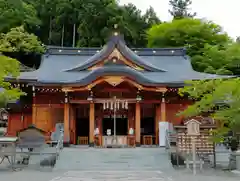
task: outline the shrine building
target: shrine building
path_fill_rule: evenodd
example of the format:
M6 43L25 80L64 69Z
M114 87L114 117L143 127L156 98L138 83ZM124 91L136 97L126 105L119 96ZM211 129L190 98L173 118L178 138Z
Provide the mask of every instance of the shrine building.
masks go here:
M8 135L15 135L19 131L31 124L44 131L50 133L54 130L56 123L63 123L64 127L64 142L72 144L103 145L110 141L105 138L113 135L117 137L119 144L133 145L150 144L158 144L159 126L159 122L169 122L175 125L180 124L183 118L176 115L179 111L184 109L193 102L186 97L180 97L177 89L183 87L186 80L196 80L221 78L221 76L197 72L193 70L190 60L184 48L129 48L125 43L123 36L115 32L104 46L100 48L78 48L56 47L48 47L46 52L42 57L41 64L39 68L35 70L23 71L17 79L7 78L14 86L19 86L27 95L20 98L17 104L12 105L11 109L9 110Z

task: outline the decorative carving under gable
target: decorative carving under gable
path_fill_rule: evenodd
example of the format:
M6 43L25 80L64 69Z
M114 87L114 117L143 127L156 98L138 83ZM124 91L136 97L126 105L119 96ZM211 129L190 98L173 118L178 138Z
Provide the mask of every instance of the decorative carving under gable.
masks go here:
M140 70L138 71L145 70L132 62L131 61L131 60L126 59L116 47L112 52L106 59L91 67L90 66L89 70L97 69L96 68L104 66L105 63L109 63L110 60L112 64L117 63L115 64L119 64L119 62L121 62L126 65L136 70ZM116 62L115 60L116 58Z
M110 77L105 77L105 79L104 79L106 82L114 87L120 84L124 81L124 77L118 76L108 76Z
M64 87L63 86L62 91L66 92L83 91L90 90L98 84L103 83L101 82L106 82L115 87L123 82L126 82L132 85L138 89L138 90L142 90L156 92L160 92L165 93L167 90L167 88L163 87L146 87L138 83L133 80L129 79L128 77L122 76L105 76L103 77L102 77L88 85L83 87Z

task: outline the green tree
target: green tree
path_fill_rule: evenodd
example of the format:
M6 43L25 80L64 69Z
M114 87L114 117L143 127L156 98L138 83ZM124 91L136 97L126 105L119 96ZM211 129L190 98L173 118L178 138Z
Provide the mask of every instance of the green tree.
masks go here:
M9 32L5 34L1 34L0 39L0 51L5 53L6 52L10 52L29 53L38 53L42 54L44 51L44 47L42 44L34 34L30 34L25 31L23 26L19 26L21 27L12 28Z
M0 23L1 21L0 28L0 32L6 32L10 30L10 28L12 28L18 26L23 25L31 29L32 28L36 28L34 27L40 25L41 22L40 21L37 17L37 13L35 9L32 5L26 3L21 0L0 0Z
M236 38L236 42L239 43L240 43L240 36Z
M195 81L186 82L186 86L178 91L180 95L188 95L192 99L196 101L193 105L187 106L189 107L180 113L186 117L190 117L203 114L201 113L209 113L211 117L213 117L215 121L218 121L221 126L215 131L215 135L216 133L219 139L224 135L230 130L236 131L240 131L240 109L239 111L240 103L240 89L239 85L240 83L240 79L236 78L232 78L228 79L223 79ZM228 127L223 126L228 124Z
M5 81L5 80L7 76L11 76L12 78L16 78L19 76L20 70L20 62L16 59L5 56L3 53L11 54L12 53L21 54L38 53L40 54L44 52L44 48L41 43L37 38L35 35L27 33L22 26L14 28L12 28L7 34L1 34L0 39L0 65L1 63L0 70L0 89L1 87L0 96L0 106L4 106L7 102L18 99L21 95L25 95L24 94L20 89L12 87L11 83Z
M171 5L171 10L169 10L169 12L173 17L175 19L180 19L189 17L192 18L190 17L194 17L196 16L196 12L192 13L189 12L190 10L189 6L192 4L192 0L170 0L169 3L170 7Z
M153 25L160 24L161 22L156 13L153 7L151 5L146 11L144 15L143 16L145 20L148 24L152 26Z
M147 43L145 31L152 26L151 25L159 22L160 21L157 17L153 9L151 7L144 15L135 5L131 4L122 6L118 4L118 1L114 0L56 0L21 0L28 4L29 4L36 9L38 18L41 20L41 24L35 28L32 32L38 36L44 44L71 46L73 45L73 38L75 41L77 46L86 47L96 47L104 45L109 35L113 30L114 24L118 24L121 33L124 34L126 43L131 46L138 47L145 47Z
M153 27L148 30L147 35L148 43L148 47L187 47L187 54L191 57L193 66L195 70L204 72L215 72L223 66L225 62L217 62L211 63L209 58L206 60L205 58L209 56L216 48L214 49L209 48L212 46L217 46L217 51L225 48L227 44L233 43L229 37L226 33L223 33L221 27L212 22L204 21L197 19L185 18L187 19L173 20L172 22L168 22L153 26ZM210 63L211 67L208 67ZM210 70L212 66L213 70ZM217 58L215 55L215 59Z
M239 75L240 71L239 67L240 63L240 45L236 43L231 43L233 44L226 44L224 47L216 45L214 46L207 45L204 47L202 55L194 56L194 62L199 71L203 71L207 73L219 74L232 75L230 74Z
M0 107L4 107L5 106L7 102L17 100L21 95L25 95L24 94L20 89L12 87L12 86L10 83L5 81L6 76L12 75L11 76L16 78L19 74L19 62L15 59L10 58L0 54L0 64L1 62L0 71Z

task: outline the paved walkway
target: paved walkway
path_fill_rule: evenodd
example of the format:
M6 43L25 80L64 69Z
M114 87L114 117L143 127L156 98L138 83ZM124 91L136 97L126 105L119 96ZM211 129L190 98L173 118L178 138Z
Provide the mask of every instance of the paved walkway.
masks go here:
M170 181L186 181L187 179L191 179L195 181L201 180L212 181L226 181L224 180L232 181L239 180L239 176L229 173L225 173L209 169L204 171L204 173L198 173L197 176L193 176L190 170L177 170L173 169L169 162L167 154L164 149L158 148L144 148L122 149L100 149L88 148L84 149L80 148L65 148L61 154L56 166L53 170L46 169L36 170L30 168L24 169L26 170L16 172L4 171L0 168L0 174L1 180L16 181L14 180L23 181L66 181L116 181L114 180L123 181L129 180L136 181L142 181L140 180L149 181L159 180Z

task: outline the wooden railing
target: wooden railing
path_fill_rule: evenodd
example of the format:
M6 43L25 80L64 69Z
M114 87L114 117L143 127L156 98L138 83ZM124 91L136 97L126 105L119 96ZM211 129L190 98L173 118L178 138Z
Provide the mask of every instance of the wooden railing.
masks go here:
M79 136L77 142L78 145L88 145L89 144L88 137L85 137Z
M141 144L144 145L158 145L158 138L156 136L148 135L142 135L141 138Z
M152 145L153 143L153 136L149 135L145 135L144 137L143 135L143 145Z

